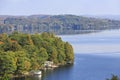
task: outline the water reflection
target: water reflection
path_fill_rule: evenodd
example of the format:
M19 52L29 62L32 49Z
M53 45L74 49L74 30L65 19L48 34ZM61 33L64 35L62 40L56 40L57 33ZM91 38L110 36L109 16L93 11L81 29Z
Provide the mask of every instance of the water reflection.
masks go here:
M42 78L38 76L26 76L24 77L17 77L11 80L42 80Z
M68 78L72 78L67 76L72 76L71 71L72 73L73 67L73 65L67 65L65 66L64 66L57 68L53 70L48 70L44 72L42 80L67 80L65 79L70 80L72 80ZM62 76L62 77L61 78L61 76ZM63 77L65 78L62 78Z

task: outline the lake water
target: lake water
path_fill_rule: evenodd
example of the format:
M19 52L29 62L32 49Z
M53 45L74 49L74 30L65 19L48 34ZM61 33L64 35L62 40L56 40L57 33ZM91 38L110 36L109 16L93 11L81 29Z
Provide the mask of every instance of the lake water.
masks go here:
M112 74L118 75L119 77L120 73L120 31L118 30L113 30L111 31L107 31L96 33L87 34L79 35L71 35L59 36L65 41L67 41L72 44L73 48L74 48L75 56L75 61L73 65L71 65L63 67L57 68L57 69L45 72L42 78L43 79L38 79L30 78L24 79L27 80L106 80L106 78L110 78Z

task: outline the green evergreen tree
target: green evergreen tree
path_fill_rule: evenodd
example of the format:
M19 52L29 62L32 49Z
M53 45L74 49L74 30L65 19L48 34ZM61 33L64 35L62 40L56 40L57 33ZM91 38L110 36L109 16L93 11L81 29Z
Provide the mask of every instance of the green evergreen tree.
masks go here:
M16 63L15 53L10 51L6 52L0 52L0 74L2 75L9 74L7 75L13 74L16 69L17 68Z
M73 63L74 59L73 49L71 45L67 42L65 44L65 49L66 59L67 63Z
M119 76L114 75L113 74L111 79L106 79L109 80L120 80L118 77Z

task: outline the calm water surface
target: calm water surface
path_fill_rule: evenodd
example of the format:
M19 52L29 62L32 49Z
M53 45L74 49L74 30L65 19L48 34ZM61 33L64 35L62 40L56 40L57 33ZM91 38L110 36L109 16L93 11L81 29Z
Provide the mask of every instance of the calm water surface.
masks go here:
M43 73L43 75L42 79L34 78L34 77L23 79L26 80L107 80L105 79L111 77L112 74L120 75L120 32L119 30L115 30L113 31L106 31L98 33L87 34L83 35L75 35L67 36L69 35L61 36L64 41L67 41L72 44L74 49L75 55L75 61L73 65L57 68L57 69L49 71Z

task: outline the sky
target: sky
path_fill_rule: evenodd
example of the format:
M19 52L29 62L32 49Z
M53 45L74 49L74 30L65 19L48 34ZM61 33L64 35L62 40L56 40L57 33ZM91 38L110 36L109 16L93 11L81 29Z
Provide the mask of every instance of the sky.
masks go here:
M30 15L47 14L52 15L65 14L82 15L120 15L120 0L0 0L0 15Z

